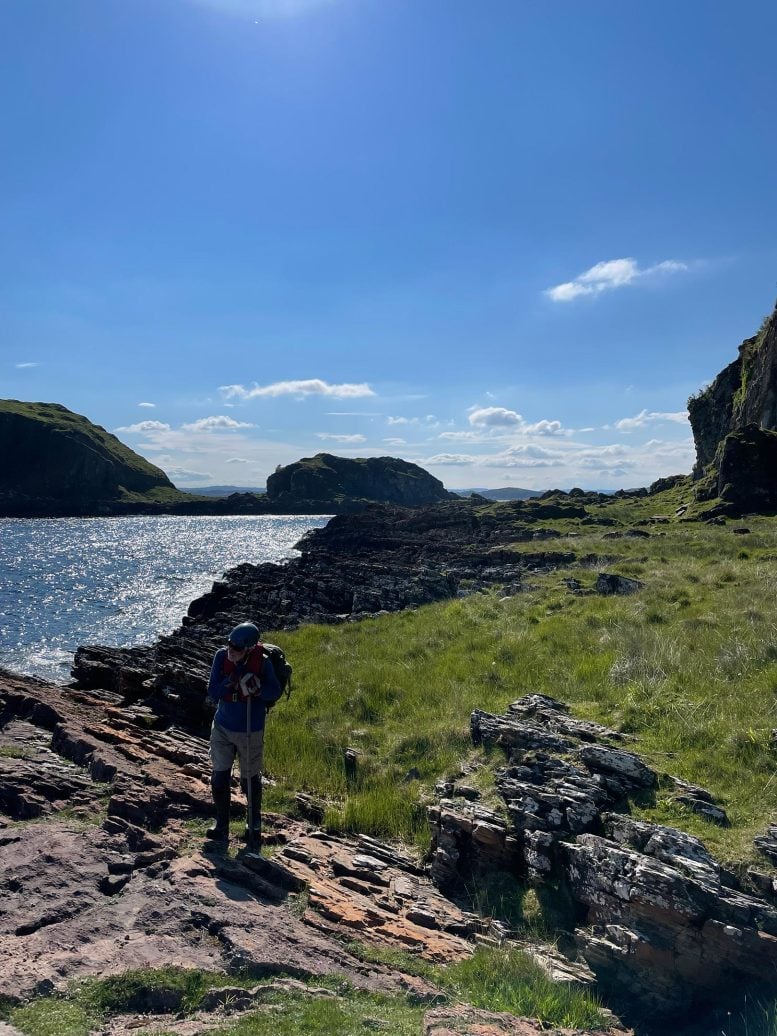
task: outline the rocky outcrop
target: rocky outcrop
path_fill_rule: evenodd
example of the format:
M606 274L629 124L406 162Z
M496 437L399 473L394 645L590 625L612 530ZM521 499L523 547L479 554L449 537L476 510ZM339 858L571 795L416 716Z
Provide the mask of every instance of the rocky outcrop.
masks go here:
M323 453L277 469L267 480L267 501L273 507L282 508L290 513L329 513L341 510L344 504L350 504L350 509L355 509L367 502L391 503L406 506L417 506L456 498L456 494L448 492L440 481L417 465L392 457L368 458L346 458Z
M34 992L63 987L73 977L169 965L309 978L344 972L358 988L393 990L415 988L422 996L429 986L376 965L366 966L346 951L342 939L356 937L394 949L412 947L429 960L455 960L472 952L467 940L478 930L479 921L446 902L414 859L374 840L329 837L311 825L268 815L268 839L282 846L273 861L248 854L238 859L200 852L201 833L192 844L187 824L210 815L207 742L176 730L152 731L133 706L0 673L0 745L4 750L0 775L0 949L4 962L0 995L18 1000ZM307 895L300 909L288 907L304 887Z
M738 513L755 512L774 512L777 508L777 431L770 431L751 424L728 434L720 446L718 461L718 495Z
M402 951L428 963L451 963L468 957L480 940L491 941L489 923L442 895L420 860L406 850L366 836L348 838L325 833L314 823L266 814L264 839L278 848L272 859L242 849L235 856L218 847L203 852L202 830L210 811L206 741L174 729L154 730L153 716L110 695L87 694L0 672L0 951L4 964L0 978L0 997L7 1003L64 990L73 979L110 976L136 969L178 967L272 980L261 985L218 986L205 994L195 1019L179 1021L170 1016L181 1009L182 992L163 988L138 1005L144 1031L162 1030L188 1036L218 1027L225 1015L256 1009L279 993L322 998L338 995L321 980L344 979L357 990L409 997L417 1003L437 1004L447 999L433 983L389 964L366 963L355 947L367 946L378 961L381 951ZM429 1031L471 1032L540 1032L529 1020L519 1020L523 1028L481 1029L480 1024L512 1024L508 1015L494 1016L452 1004L447 1015L429 1016ZM553 946L526 946L547 972L576 981L591 981L588 969L567 967ZM116 1034L135 1031L141 1022L137 1015L116 1019L106 1031Z
M505 753L495 784L503 807L487 808L469 779L441 782L439 802L429 811L435 837L429 866L407 851L366 836L344 837L325 833L313 822L268 814L266 839L279 848L271 860L246 851L235 856L201 851L201 826L210 809L205 741L177 729L153 729L159 717L113 695L88 693L0 673L0 948L4 961L0 995L15 1001L61 989L75 978L171 965L275 979L271 988L315 996L320 979L345 973L354 988L440 1001L435 985L389 965L367 964L347 947L353 938L379 952L401 949L429 962L452 962L468 956L479 942L521 946L557 981L591 982L633 1013L637 1004L660 1020L654 1032L680 1031L676 1015L718 999L732 985L772 981L777 960L777 912L770 903L739 887L696 839L675 830L634 820L623 811L631 797L652 793L658 778L619 732L574 717L555 699L533 694L514 703L504 717L477 711L472 718L473 739ZM580 955L525 941L497 916L480 918L457 900L457 879L500 870L552 890L556 902L566 902ZM540 1032L533 1021L448 1003L426 1013L426 1032ZM216 1012L255 1009L272 990L237 987L207 994L193 1030L169 1021L163 1031L208 1032ZM147 1010L177 1011L176 1004L145 1004ZM685 793L708 794L677 781Z
M693 473L697 480L696 495L700 501L718 496L732 511L755 510L773 511L777 506L777 487L774 480L777 467L777 436L768 434L777 430L777 308L756 335L740 344L738 357L721 372L708 387L689 400L688 409L698 458Z
M658 775L628 748L617 732L571 718L562 702L532 694L512 704L504 717L475 711L472 716L473 742L503 749L505 765L496 771L496 789L502 806L489 809L455 795L453 785L438 785L439 802L428 810L433 833L431 874L443 888L454 889L461 880L499 868L541 887L555 884L559 901L568 903L568 923L583 957L595 973L600 986L631 1018L654 1017L679 1027L678 1020L750 985L774 989L777 982L777 911L773 902L744 887L714 860L697 838L667 827L635 820L628 815L630 801L650 799L658 784ZM679 794L715 806L710 793L673 779Z
M0 400L0 449L3 459L0 469L0 513L4 515L44 515L109 513L128 494L143 494L153 490L165 490L172 498L178 493L163 471L140 457L104 429L58 404L48 403L25 403L13 400Z

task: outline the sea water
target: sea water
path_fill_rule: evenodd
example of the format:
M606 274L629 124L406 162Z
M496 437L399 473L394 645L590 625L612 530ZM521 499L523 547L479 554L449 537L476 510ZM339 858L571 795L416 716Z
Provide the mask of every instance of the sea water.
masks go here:
M60 683L67 682L75 649L82 644L125 646L148 643L179 626L191 600L203 594L226 570L240 563L280 562L297 555L294 546L308 529L325 525L329 518L304 516L215 517L184 517L69 518L61 519L0 519L0 667Z

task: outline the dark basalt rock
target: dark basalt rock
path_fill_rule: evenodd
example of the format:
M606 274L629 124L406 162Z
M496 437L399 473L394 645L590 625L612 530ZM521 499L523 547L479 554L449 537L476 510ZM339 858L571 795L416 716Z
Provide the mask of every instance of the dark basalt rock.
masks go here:
M627 814L629 800L654 794L658 775L636 755L616 746L621 734L571 718L563 704L543 695L529 695L513 703L502 717L475 710L471 720L473 742L502 747L507 765L496 771L496 790L504 806L499 811L454 796L455 781L438 783L439 802L428 810L432 832L431 875L449 893L500 869L542 887L552 883L556 902L567 902L578 949L625 1017L653 1019L646 1032L677 1031L687 1014L702 1013L748 986L772 985L777 971L777 918L773 878L755 873L750 891L716 862L698 839L675 829L633 819ZM683 796L694 801L712 823L726 816L708 792L675 778L667 778ZM777 859L777 827L772 827L755 845L771 859Z
M777 432L763 429L750 424L726 436L720 448L718 466L718 496L725 502L734 506L738 513L754 512L759 513L777 511Z
M117 693L123 701L145 702L167 721L201 732L209 721L203 705L213 653L236 622L251 620L262 630L292 629L304 622L335 623L371 617L497 587L508 587L510 593L520 592L526 570L550 569L573 562L576 556L570 551L535 551L518 554L507 547L512 527L507 527L501 540L496 529L480 524L475 503L458 499L418 509L373 504L358 514L334 517L325 528L308 533L299 544L301 556L284 564L240 565L226 573L206 595L192 602L182 627L153 645L126 649L82 645L76 653L71 675L79 688Z
M633 579L615 574L600 573L597 578L595 585L595 590L602 595L627 595L635 593L644 588L644 583L638 580Z
M757 334L741 343L738 357L722 371L708 387L688 401L688 410L696 447L697 459L693 474L697 482L695 493L700 501L719 496L732 515L750 510L772 512L777 510L777 435L772 434L777 430L777 308Z

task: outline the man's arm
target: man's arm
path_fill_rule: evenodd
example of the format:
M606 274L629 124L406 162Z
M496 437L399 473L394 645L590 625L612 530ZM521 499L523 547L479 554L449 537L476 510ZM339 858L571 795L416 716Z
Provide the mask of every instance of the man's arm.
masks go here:
M207 698L216 703L224 697L234 693L234 685L232 679L223 675L223 661L226 651L222 648L217 651L214 657L207 690Z

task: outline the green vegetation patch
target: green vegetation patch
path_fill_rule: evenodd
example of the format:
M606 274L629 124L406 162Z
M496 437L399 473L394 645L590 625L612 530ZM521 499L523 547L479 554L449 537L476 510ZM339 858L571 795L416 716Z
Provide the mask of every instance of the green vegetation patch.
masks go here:
M536 1017L547 1024L597 1028L607 1027L597 1002L584 989L551 982L534 962L516 950L479 949L472 958L445 968L434 967L399 951L377 951L356 943L350 945L356 957L429 979L451 997L488 1010L500 1010ZM196 1011L207 989L227 985L256 986L257 980L171 967L159 970L144 969L100 980L91 979L73 984L66 996L45 997L20 1007L5 1006L1 1016L28 1036L88 1036L116 1014L172 1013L190 1015ZM218 1036L296 1036L300 1034L351 1036L372 1028L401 1036L418 1036L426 1007L405 996L382 996L352 989L344 978L334 983L338 995L329 997L272 991L261 1008L251 1011L213 1031Z
M553 982L532 959L520 951L480 948L472 957L440 970L438 977L444 988L461 1000L490 1011L504 1011L520 1016L537 1018L546 1024L605 1031L611 1024L597 999L585 990L572 984Z
M0 1016L28 1036L86 1036L101 1028L111 1016L123 1014L170 1013L189 1015L196 1011L204 993L210 988L227 985L257 986L258 980L175 968L141 970L101 980L93 979L73 984L67 995L42 998L20 1007L5 1006ZM283 1036L295 1034L357 1034L373 1027L403 1036L418 1036L424 1008L403 997L386 997L353 991L343 979L337 983L339 995L329 998L279 991L268 994L265 1008L250 1012L214 1031L225 1036L237 1036L241 1034Z
M353 992L348 998L318 999L290 995L278 994L269 1001L268 1010L252 1012L236 1021L211 1031L214 1036L334 1036L361 1036L370 1031L384 1032L393 1036L420 1036L424 1008L410 1003L406 998L373 996Z
M655 802L640 805L640 815L664 823L671 816L730 864L754 859L752 840L777 813L777 785L771 731L777 727L777 640L772 609L777 590L777 520L752 517L745 535L734 535L732 525L714 526L679 521L639 526L649 537L611 536L630 526L584 526L572 519L554 522L563 537L545 545L573 552L576 560L554 570L527 572L524 591L509 597L497 590L343 626L306 626L295 632L274 634L295 664L295 693L268 719L265 764L278 785L268 790L268 808L287 808L299 790L328 802L326 822L330 829L399 838L423 846L428 840L425 810L437 779L458 773L461 760L473 760L468 726L473 708L502 713L510 702L527 693L545 693L569 703L574 714L613 726L639 738L633 748L658 770L708 788L726 809L732 827L720 828L675 805L669 789L659 790ZM601 570L639 578L645 588L630 596L603 597L593 589ZM624 522L628 516L670 510L659 498L626 498L600 508ZM672 504L687 498L681 485L668 491ZM516 551L537 552L537 542L516 544ZM566 579L576 579L583 591L571 594ZM502 763L497 751L489 765Z

